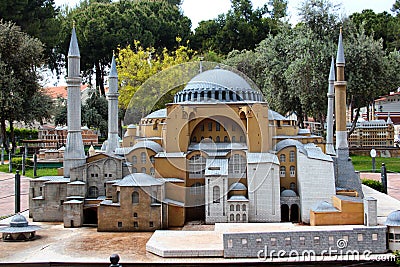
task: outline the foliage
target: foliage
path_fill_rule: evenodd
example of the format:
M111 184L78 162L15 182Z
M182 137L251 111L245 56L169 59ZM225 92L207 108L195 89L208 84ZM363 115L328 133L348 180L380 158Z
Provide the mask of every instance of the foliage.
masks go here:
M292 29L286 28L275 36L270 35L258 45L254 51L234 51L230 53L224 63L237 67L254 80L263 92L271 108L283 114L294 112L297 116L299 125L310 116L323 124L326 115L327 103L326 93L331 57L336 54L337 48L336 44L340 23L337 16L327 0L309 0L304 2L301 8L302 21ZM357 29L350 20L346 22L343 34L344 38L346 65L346 78L348 82L347 95L347 102L354 109L368 105L373 99L395 88L399 77L399 70L398 53L394 52L387 56L382 48L382 43L374 40L361 29Z
M272 0L267 3L261 8L254 9L250 0L231 0L231 9L225 14L220 14L216 19L200 22L198 27L196 28L195 33L192 37L192 47L197 50L204 51L213 50L219 53L226 54L235 49L239 50L248 49L252 49L270 33L275 35L278 32L281 25L280 19L286 16L287 0Z
M367 9L359 13L354 13L349 17L355 25L359 28L365 29L366 34L373 36L376 41L382 38L383 42L383 48L388 51L399 50L400 48L400 16L395 17L388 13L389 12L384 12L376 14L373 10Z
M38 130L34 129L18 128L14 128L14 132L16 139L22 140L37 139L38 137ZM9 136L10 138L10 130L9 126L6 130L8 138Z
M62 15L63 21L61 27L60 40L64 40L60 46L59 52L67 57L72 21L76 21L77 35L81 54L86 56L81 58L81 65L84 78L91 84L91 77L95 74L96 82L96 87L101 93L101 95L105 95L104 86L104 79L106 70L109 65L113 49L117 49L118 46L124 47L129 44L133 44L134 39L139 40L144 47L154 47L161 50L165 47L171 49L176 46L175 39L179 35L185 42L190 34L190 20L184 16L178 6L172 5L165 1L118 1L114 2L108 1L86 1L74 9L68 10Z
M54 176L58 175L58 173L57 168L38 168L37 171L37 176L35 177L33 174L33 168L28 168L30 169L26 169L26 171L25 176L28 177L33 178L44 176ZM0 172L4 172L8 173L9 169L8 168L8 164L4 164L6 165L0 165ZM14 173L16 169L14 164L13 169ZM21 175L21 172L20 173Z
M154 48L149 48L145 49L141 46L139 41L135 41L135 45L133 48L130 46L119 50L119 56L117 60L118 64L118 71L119 81L121 85L119 101L120 107L125 110L133 106L132 98L141 86L151 77L153 77L153 83L147 87L142 87L142 91L135 97L141 96L138 99L138 105L143 106L145 110L140 110L135 116L137 120L152 110L163 108L165 103L172 102L174 93L176 93L176 88L170 84L172 83L182 85L186 82L180 82L178 77L182 73L175 73L163 76L165 70L174 66L193 60L194 52L186 46L181 45L175 50L169 51L165 48L161 53L157 53ZM161 89L164 88L175 89L167 92ZM160 97L164 101L157 103ZM181 41L178 37L177 42ZM196 70L198 72L198 63Z
M13 157L12 159L12 163L13 167L17 169L18 170L22 170L22 157ZM32 168L33 166L33 160L26 158L25 161L25 169Z
M53 49L57 44L58 22L56 17L59 11L55 6L54 0L2 0L0 3L0 18L6 21L13 21L16 25L20 26L22 30L29 35L38 38L44 45L44 56L51 69L55 69L57 66L57 56Z
M10 124L10 135L14 149L16 145L15 142L13 125L14 121L23 121L27 123L31 122L36 119L40 121L43 117L48 117L48 113L43 113L43 110L50 110L49 101L43 101L48 98L42 92L38 83L40 77L37 68L43 64L43 46L40 41L29 36L25 33L21 31L19 27L12 23L8 22L0 22L0 78L0 109L0 114L1 132L3 139L3 145L8 149L6 145L6 119Z
M383 193L384 191L384 189L382 183L380 181L369 179L362 179L362 184L363 184L371 188Z
M102 136L107 136L108 126L107 122L108 120L108 103L105 97L100 95L95 91L93 91L90 97L86 101L83 107L82 112L82 125L86 125L90 128L99 130Z

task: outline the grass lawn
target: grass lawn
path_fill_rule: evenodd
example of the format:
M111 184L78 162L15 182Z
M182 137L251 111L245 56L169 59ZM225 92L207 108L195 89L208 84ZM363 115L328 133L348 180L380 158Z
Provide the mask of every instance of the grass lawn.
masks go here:
M376 159L375 157L376 167L376 172L380 173L382 163L385 163L388 174L390 172L400 173L400 158L389 158L377 157ZM368 156L351 156L353 164L355 168L355 170L362 172L372 172L372 158Z
M57 168L39 168L41 169L37 169L37 177L44 176L53 176L57 175ZM6 165L0 165L0 172L3 172L8 173L9 169L7 168L9 168L8 164L4 164ZM33 175L33 169L29 168L31 169L27 169L26 172L25 176L33 178L35 178ZM13 171L14 175L16 170L14 167ZM20 170L20 174L22 175L22 173Z

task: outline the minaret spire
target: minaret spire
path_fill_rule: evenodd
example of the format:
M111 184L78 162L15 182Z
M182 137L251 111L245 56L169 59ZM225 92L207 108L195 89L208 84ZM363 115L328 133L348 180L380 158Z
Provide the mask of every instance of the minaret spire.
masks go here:
M81 94L80 89L81 85L80 68L80 55L78 43L75 30L73 26L68 55L68 75L66 80L67 84L67 120L68 132L63 164L64 177L70 178L70 169L74 167L81 166L86 162L81 132Z
M329 80L328 78L329 83L328 92L327 94L328 98L327 122L327 126L326 147L326 154L332 155L336 155L336 154L333 143L333 119L334 99L334 95L335 97L334 91L335 71L334 66L335 62L333 57L332 57L330 69Z
M119 148L118 125L118 95L119 97L118 88L118 77L114 53L113 53L111 65L111 69L109 75L109 90L107 94L108 106L108 140L106 149L106 153L113 153L118 146Z
M342 34L342 28L339 35L338 48L336 62L337 79L334 84L335 90L335 107L336 129L336 146L338 157L348 158L349 154L348 149L347 135L346 120L346 92L347 82L345 81L344 72L345 62L343 45Z

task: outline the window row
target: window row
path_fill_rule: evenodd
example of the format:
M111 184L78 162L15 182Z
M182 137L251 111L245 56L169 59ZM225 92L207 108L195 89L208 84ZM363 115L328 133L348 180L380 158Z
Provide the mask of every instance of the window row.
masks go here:
M236 217L234 214L230 214L230 218L229 221L232 222L246 222L247 220L247 216L248 215L244 214L241 216L240 214L236 214Z
M230 207L230 211L235 211L235 205L231 204ZM241 211L241 205L237 204L236 207L236 211ZM242 206L242 211L246 211L246 206L244 203Z
M140 156L141 158L141 162L142 164L146 164L147 162L147 153L143 152L142 152ZM138 163L137 156L133 155L135 156L132 156L132 164L136 164ZM153 165L155 161L154 156L150 156L150 161Z
M302 246L310 245L310 240L313 245L320 245L322 244L320 236L314 236L309 240L310 238L303 236L298 237L298 244ZM289 246L292 245L292 241L295 241L297 238L289 237L280 238L276 237L269 237L269 245L274 246L278 246L278 239L285 241L283 245ZM345 246L349 240L349 236L345 235L335 240L335 236L328 236L328 245L335 245L340 246L342 242ZM357 233L357 241L360 242L364 241L366 234L362 233ZM371 241L378 241L378 233L371 233ZM248 245L248 239L246 238L241 238L241 245ZM256 243L261 244L265 243L267 240L263 241L263 238L256 238ZM228 243L228 247L231 248L233 247L233 240L229 238ZM230 221L233 221L232 218L233 213L230 218Z
M289 154L289 162L295 162L295 151L290 151ZM280 162L283 163L281 162L286 162L286 156L285 154L281 154L279 157Z
M208 122L207 125L208 131L213 131L213 125L214 123L212 122ZM215 122L215 129L217 131L221 131L221 124L219 122ZM201 131L205 131L205 124L202 124L199 126ZM232 131L236 131L236 125L232 124ZM223 127L222 126L223 131L225 131L227 130Z
M284 166L280 166L280 177L285 177L286 175L286 167ZM290 166L290 177L294 177L296 176L295 167L296 166Z
M132 194L132 204L139 204L140 199L139 196L139 192L135 191ZM157 192L155 191L153 191L151 197L150 195L151 200L151 204L156 204L160 203L159 199L157 197Z
M229 136L224 136L223 139L223 141L221 141L221 137L220 136L216 136L214 141L217 143L222 143L220 142L227 143L229 142L235 143L237 142L236 137L237 136L232 136L230 142L228 137ZM201 141L205 139L205 137L203 136L200 137L200 139L199 141L195 135L193 138L192 136L192 142L197 143L195 142ZM239 141L240 143L244 143L245 141L244 136L240 136ZM213 140L213 137L211 136L207 137L211 140Z

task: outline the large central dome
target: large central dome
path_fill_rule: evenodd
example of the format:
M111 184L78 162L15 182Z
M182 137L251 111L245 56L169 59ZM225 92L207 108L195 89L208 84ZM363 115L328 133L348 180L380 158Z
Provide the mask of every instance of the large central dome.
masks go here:
M217 68L200 73L191 80L189 82L184 89L176 94L174 98L174 103L185 102L234 102L243 101L247 102L252 101L263 101L262 94L256 90L243 78L234 72L218 68Z

